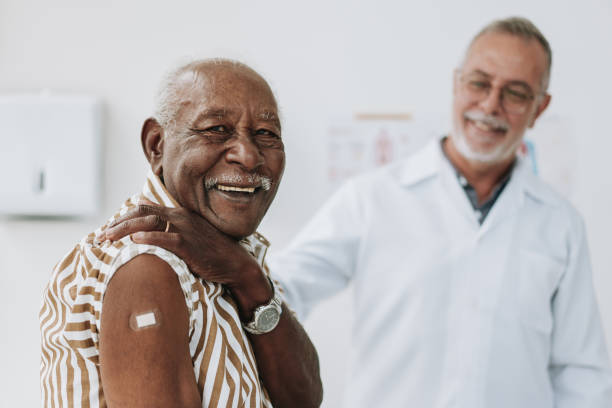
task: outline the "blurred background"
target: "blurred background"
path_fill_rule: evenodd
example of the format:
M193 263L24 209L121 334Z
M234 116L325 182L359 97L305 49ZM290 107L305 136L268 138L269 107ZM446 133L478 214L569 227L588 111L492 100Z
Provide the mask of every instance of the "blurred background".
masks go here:
M571 175L558 183L585 218L590 241L595 284L610 350L612 346L612 252L610 246L612 195L612 131L610 125L612 82L612 4L610 0L550 1L433 0L428 2L372 1L324 1L292 2L277 0L243 1L176 1L0 0L0 94L30 92L76 93L96 96L103 104L100 153L99 210L96 216L46 219L0 216L0 407L31 407L39 405L39 336L38 315L43 289L56 262L85 234L99 226L127 197L141 189L147 165L139 143L141 124L152 113L152 100L162 74L180 62L199 57L230 57L246 62L267 78L278 97L282 115L288 164L279 193L259 230L272 241L272 252L282 249L336 187L330 178L330 128L359 112L408 112L419 131L443 135L449 128L453 68L457 65L471 37L490 20L518 14L530 18L550 40L553 51L551 105L529 136L537 146L539 131L542 135L540 164L552 181L561 171ZM346 292L321 305L304 323L319 351L325 390L324 407L338 407L342 396L352 318L350 296ZM10 148L11 138L4 134L1 149Z

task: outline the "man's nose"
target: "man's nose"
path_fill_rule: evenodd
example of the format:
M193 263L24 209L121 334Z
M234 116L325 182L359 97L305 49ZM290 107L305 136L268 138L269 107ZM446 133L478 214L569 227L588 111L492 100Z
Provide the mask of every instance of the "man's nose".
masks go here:
M264 158L258 146L254 142L248 132L241 132L234 137L226 154L226 158L229 162L237 164L244 168L245 170L250 171L254 170L261 166L264 162Z
M479 105L485 114L498 114L502 109L502 89L500 88L492 87L484 99L480 101Z

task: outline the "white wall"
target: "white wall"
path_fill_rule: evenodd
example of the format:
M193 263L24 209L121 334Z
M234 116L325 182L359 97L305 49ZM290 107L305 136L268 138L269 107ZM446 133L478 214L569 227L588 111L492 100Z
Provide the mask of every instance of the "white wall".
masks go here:
M608 249L612 220L608 210L612 207L612 132L609 125L612 89L612 4L607 0L533 2L529 0L495 2L491 0L410 2L390 1L326 1L290 2L278 0L244 1L175 1L162 5L150 1L4 0L0 1L0 92L46 88L59 91L82 91L100 96L105 101L103 211L96 219L55 221L0 219L0 385L0 406L36 406L38 402L39 337L37 316L42 291L53 265L81 236L96 226L142 184L145 165L139 142L140 125L151 109L151 98L160 75L179 58L187 56L226 56L239 58L262 72L276 90L284 116L284 132L288 161L283 183L276 201L261 229L279 250L327 197L324 179L327 118L359 110L384 108L412 111L417 117L435 115L446 119L450 105L451 72L473 32L492 18L518 14L532 18L549 38L554 51L551 91L554 100L547 114L570 118L577 141L574 201L586 218L595 270L595 281L609 343L612 349L612 252ZM325 407L337 407L341 396L351 315L347 293L321 306L306 323L319 350L326 389ZM446 120L440 121L440 132L447 130Z

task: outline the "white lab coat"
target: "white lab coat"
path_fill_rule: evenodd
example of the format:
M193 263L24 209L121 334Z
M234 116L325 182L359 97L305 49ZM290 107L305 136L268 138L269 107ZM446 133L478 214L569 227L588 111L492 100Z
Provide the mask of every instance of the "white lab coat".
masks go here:
M534 176L527 163L517 162L511 179L481 226L451 166L436 140L410 158L348 182L328 201L282 254L271 258L270 268L285 290L288 303L303 318L315 304L353 283L355 316L350 357L351 370L345 402L345 407L488 408L612 408L612 376L593 288L585 230L581 218L569 203Z

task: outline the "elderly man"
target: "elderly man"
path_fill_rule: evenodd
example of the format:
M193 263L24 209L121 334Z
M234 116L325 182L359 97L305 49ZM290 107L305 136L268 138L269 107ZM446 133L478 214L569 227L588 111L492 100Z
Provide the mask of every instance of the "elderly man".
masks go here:
M282 303L278 288L262 269L267 242L255 230L275 196L283 171L285 158L275 98L265 80L246 65L224 60L196 61L173 72L162 86L156 116L145 121L141 136L143 149L151 167L142 192L132 197L102 228L86 236L55 268L47 289L41 313L42 349L41 385L44 406L131 407L316 407L322 399L316 352L300 325ZM190 241L207 260L194 265L171 224L164 225L176 246L164 248L142 244L138 234L113 242L96 240L121 215L144 203L173 207L184 220L197 213L191 225L198 238Z
M515 156L526 129L532 127L551 101L547 92L551 63L551 49L546 39L532 23L520 17L492 22L474 37L453 79L453 127L448 137L436 140L414 156L348 182L328 201L271 267L287 292L287 298L299 315L306 315L314 304L353 283L355 304L351 368L344 406L355 407L570 408L608 408L612 406L612 376L594 293L585 231L582 220L570 204L532 174L529 164ZM124 225L122 234L137 229L156 229L141 218ZM160 207L156 213L172 222L174 216Z

